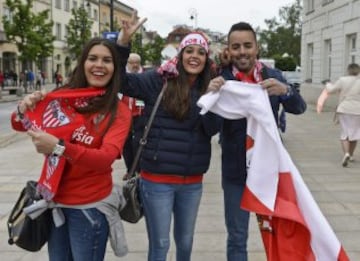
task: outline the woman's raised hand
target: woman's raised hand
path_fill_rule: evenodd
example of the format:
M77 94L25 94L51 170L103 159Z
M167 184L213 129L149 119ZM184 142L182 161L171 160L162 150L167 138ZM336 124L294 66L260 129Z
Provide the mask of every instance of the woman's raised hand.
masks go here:
M139 28L139 27L147 21L147 18L138 19L137 16L137 11L135 10L132 14L130 20L123 20L122 23L122 27L120 32L118 36L117 43L118 44L122 46L128 46L129 43L133 35Z

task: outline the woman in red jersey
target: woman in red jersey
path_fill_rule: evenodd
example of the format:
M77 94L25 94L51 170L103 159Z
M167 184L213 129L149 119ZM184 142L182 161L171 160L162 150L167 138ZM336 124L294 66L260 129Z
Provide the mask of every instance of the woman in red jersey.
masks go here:
M120 86L121 69L122 65L117 58L117 52L114 43L106 39L94 38L88 42L79 58L77 66L67 84L45 95L38 91L26 96L19 103L16 111L12 116L12 125L15 130L27 132L38 152L46 156L42 174L38 182L38 189L46 200L54 205L52 228L48 244L49 260L54 261L72 260L76 261L89 260L100 261L104 260L108 235L114 236L114 230L123 234L121 230L121 222L117 209L121 203L120 191L118 186L114 186L112 179L112 163L120 156L129 131L131 120L130 110L116 97ZM127 251L126 244L122 240L123 245L115 244L114 253L119 256L125 255ZM109 209L108 204L115 206ZM111 224L108 218L112 218Z

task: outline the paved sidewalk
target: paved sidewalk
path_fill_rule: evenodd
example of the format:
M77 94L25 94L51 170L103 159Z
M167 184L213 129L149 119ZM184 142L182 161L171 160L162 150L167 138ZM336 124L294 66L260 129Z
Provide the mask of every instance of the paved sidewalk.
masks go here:
M5 87L5 89L3 90L1 90L0 97L0 102L5 102L16 101L21 99L26 95L23 88L22 89L19 93L14 94L10 94L9 89L13 89L16 87ZM44 89L48 91L56 87L54 83L47 83L43 85L42 85L41 89ZM35 90L33 89L28 88L28 93L31 93ZM18 88L20 88L19 86Z
M342 155L338 138L339 134L338 127L332 124L332 112L326 112L318 116L310 104L308 110L304 115L296 116L288 115L288 130L283 137L284 143L317 202L333 228L348 254L351 260L360 260L360 148L356 151L355 162L350 164L348 168L342 168L341 163ZM26 138L0 149L0 251L2 260L11 261L23 261L32 260L43 261L47 260L46 248L36 253L27 252L7 244L7 235L6 224L7 216L18 195L20 190L28 179L36 179L40 173L42 157L36 153L30 141ZM198 218L194 243L192 260L197 261L214 260L218 261L226 260L225 247L226 235L224 226L222 193L220 183L220 149L215 136L213 140L213 152L210 170L204 180L204 191ZM125 224L126 235L130 251L128 255L122 258L118 258L114 256L110 247L108 247L105 260L109 261L118 260L141 261L146 260L147 240L143 219L139 224ZM262 261L266 259L254 216L252 214L248 247L250 261ZM125 172L123 161L121 160L114 164L114 181L119 182L120 178ZM175 261L174 243L172 243L168 260Z

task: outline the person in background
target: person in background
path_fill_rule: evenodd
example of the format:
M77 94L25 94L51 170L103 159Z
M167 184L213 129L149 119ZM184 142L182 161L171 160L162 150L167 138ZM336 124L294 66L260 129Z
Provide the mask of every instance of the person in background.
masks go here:
M328 94L339 94L339 102L335 112L341 127L341 131L340 138L342 150L344 154L342 161L342 166L347 167L349 162L354 161L353 155L358 141L360 138L360 76L359 78L360 70L360 65L353 63L348 65L347 69L348 75L341 77L334 83L329 82L324 86Z
M0 70L0 85L3 90L4 88L4 84L5 80L3 72Z
M25 85L26 81L26 75L24 71L21 71L19 77L19 87L25 87L26 83Z
M47 184L51 191L45 190L47 197L52 194L51 201L55 204L55 208L63 214L62 223L56 225L52 221L50 237L48 243L49 261L73 260L77 261L86 260L103 261L109 234L113 236L119 233L123 233L119 227L121 220L118 212L121 192L120 186L114 186L112 178L112 163L121 156L122 150L130 128L131 120L131 112L117 97L121 83L121 74L125 69L125 65L120 64L115 43L101 38L93 38L85 46L78 60L78 65L67 84L48 93L45 97L39 90L26 96L20 101L16 111L12 116L12 125L15 130L27 131L38 153L44 154L49 163L53 164L51 177L47 177L46 172L42 174L38 187L40 191L44 191L42 180L45 174ZM27 130L23 124L30 112L35 117L37 127L33 127ZM121 249L114 250L116 255L126 255L127 249L120 245L126 242L117 239L117 243L111 245ZM109 202L114 206L109 209L105 207ZM45 131L48 122L53 124ZM46 112L46 122L42 121ZM55 97L48 102L49 97ZM64 164L61 169L60 161ZM39 111L43 107L45 111ZM54 129L53 125L59 126Z
M41 71L39 70L37 74L36 75L36 83L35 90L41 90L41 88L43 80Z
M12 74L13 76L14 86L18 87L18 75L15 70L14 72L13 70Z
M58 87L62 85L63 85L63 77L61 73L59 72L57 72L56 75L56 86Z
M53 74L53 83L57 84L56 83L57 74L59 73L59 69L57 69Z
M42 85L45 85L46 83L47 73L45 71L41 71L42 83Z
M57 69L54 74L54 79L56 86L57 87L61 87L59 86L63 85L63 78L59 70L60 69Z
M35 90L35 83L34 85L35 80L35 76L32 70L30 68L26 75L26 79L28 83L28 86L30 90Z
M139 54L135 53L130 53L127 63L127 64L126 68L128 73L142 73L143 71L143 69L141 65L141 58Z
M190 33L180 42L178 57L157 69L149 70L141 74L128 74L124 80L121 91L126 95L143 100L145 104L144 113L145 123L149 117L159 94L163 88L164 82L168 84L148 135L147 141L142 153L140 163L140 193L143 207L149 242L148 261L166 261L170 243L170 229L173 217L174 236L176 247L176 261L190 261L196 220L202 193L202 187L203 175L208 171L211 154L211 138L219 131L218 116L212 113L200 115L200 108L195 104L200 96L208 91L208 84L212 77L211 64L209 57L209 48L207 40L200 33ZM138 27L134 14L131 21L124 21L118 38L119 50L125 61L129 52L128 47L132 35Z
M228 45L223 54L222 62L225 66L222 68L220 76L211 80L209 87L213 89L219 89L224 84L226 80L236 80L251 83L257 83L267 90L273 113L275 122L278 122L278 112L281 104L287 113L299 114L304 113L306 109L306 103L297 91L286 82L280 71L270 68L259 62L257 58L259 50L255 32L249 23L244 22L240 22L233 25L230 29L228 35ZM222 125L220 133L221 138L222 158L222 185L224 196L224 205L225 221L227 232L227 261L247 261L247 248L249 213L240 208L240 204L246 183L247 172L246 163L246 145L247 123L246 118L243 119L235 120L223 119Z
M124 161L128 172L124 175L123 180L128 179L128 174L133 164L134 159L139 143L140 137L142 133L143 127L143 122L141 116L143 112L144 106L144 102L141 100L126 96L122 96L122 101L129 107L132 112L132 127L128 137L124 146L123 155ZM143 71L141 64L141 57L136 53L130 53L127 63L126 68L127 73L142 73ZM139 172L138 166L134 171Z

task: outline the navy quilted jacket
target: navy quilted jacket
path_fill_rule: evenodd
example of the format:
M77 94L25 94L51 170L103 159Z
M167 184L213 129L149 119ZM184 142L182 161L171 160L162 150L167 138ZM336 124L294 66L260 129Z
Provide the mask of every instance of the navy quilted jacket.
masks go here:
M198 82L196 81L191 89L191 108L188 117L183 121L179 121L166 112L161 103L158 109L147 138L147 143L143 150L140 161L140 169L153 173L164 174L172 174L188 176L205 173L208 169L211 155L211 137L219 131L220 121L219 117L212 113L208 113L203 116L199 114L200 110L196 103L200 96ZM140 74L128 74L122 87L122 93L129 96L141 99L145 102L144 119L144 123L146 123L150 115L157 98L162 88L163 84L161 76L154 70L150 70Z

